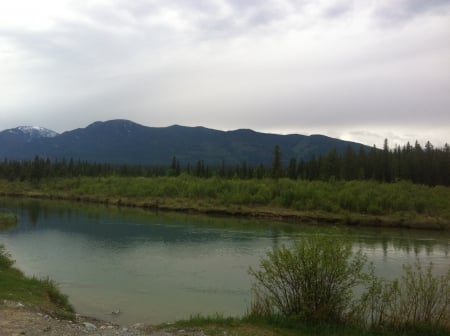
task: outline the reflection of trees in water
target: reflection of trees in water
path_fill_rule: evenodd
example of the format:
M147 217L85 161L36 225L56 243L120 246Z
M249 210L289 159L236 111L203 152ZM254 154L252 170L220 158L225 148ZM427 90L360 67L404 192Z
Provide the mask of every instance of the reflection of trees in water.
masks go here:
M105 239L122 243L134 241L138 236L140 240L169 242L186 241L195 242L214 241L226 238L235 242L254 240L261 236L270 237L272 247L276 248L287 242L285 238L296 240L305 235L327 231L327 227L318 225L309 226L305 225L280 223L266 221L191 215L192 214L154 212L146 210L111 207L93 206L82 203L18 199L19 200L2 202L12 204L33 227L46 228L53 228L62 231L74 232L94 236L98 239ZM380 248L386 257L390 251L401 251L409 255L425 255L429 256L436 252L442 253L446 256L450 256L450 235L446 232L440 232L387 229L389 230L367 228L359 230L349 229L350 238L354 241L355 247L370 248ZM18 230L27 225L19 222Z
M272 247L273 249L277 249L281 247L280 244L280 238L279 240L280 234L280 230L275 229L277 228L272 228L270 231L270 235L272 243Z
M434 238L426 239L413 236L409 237L389 237L384 235L373 238L367 236L359 239L359 247L376 248L381 247L385 256L394 250L395 251L401 251L409 255L416 255L414 256L423 255L430 256L437 252L443 253L446 257L450 255L450 243L449 239L442 238ZM437 235L434 232L430 235ZM422 235L426 237L426 234Z
M36 226L39 221L42 221L47 219L51 217L53 212L52 210L45 206L42 206L40 202L37 200L32 200L34 201L30 201L26 208L28 211L28 216L33 226Z
M35 202L31 202L28 207L28 216L30 221L33 225L35 227L39 219L41 211L41 207Z

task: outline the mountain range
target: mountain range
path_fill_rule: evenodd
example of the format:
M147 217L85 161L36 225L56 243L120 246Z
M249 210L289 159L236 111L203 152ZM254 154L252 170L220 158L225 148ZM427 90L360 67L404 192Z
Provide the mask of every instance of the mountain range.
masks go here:
M84 128L79 128L59 134L42 127L19 127L0 131L0 159L21 160L31 159L37 156L53 159L72 158L78 160L117 164L169 165L174 156L181 164L196 163L199 159L210 165L219 165L223 162L229 166L246 162L251 165L264 164L271 164L275 145L280 146L284 163L292 158L308 160L312 155L322 156L334 148L341 153L349 146L356 150L364 145L320 135L312 135L308 136L296 134L284 135L255 132L249 129L242 129L231 131L224 131L200 127L190 127L175 125L167 127L150 127L141 125L128 120L112 120L103 122L95 122Z

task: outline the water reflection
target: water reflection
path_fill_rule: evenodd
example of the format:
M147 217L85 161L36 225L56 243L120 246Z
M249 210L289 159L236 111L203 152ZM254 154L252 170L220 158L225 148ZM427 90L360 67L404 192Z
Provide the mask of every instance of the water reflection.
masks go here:
M323 225L308 226L250 220L241 220L179 214L156 213L137 209L121 209L114 207L89 206L81 203L55 202L20 199L0 199L0 209L16 213L19 218L19 225L11 231L0 233L0 243L5 244L22 270L29 275L48 276L60 283L64 292L68 294L79 312L105 319L119 318L118 322L131 323L145 320L156 323L174 319L185 318L194 313L236 315L244 313L248 307L251 283L247 271L249 266L257 267L260 259L270 248L292 243L306 235L325 231ZM350 229L349 234L354 242L354 249L362 248L374 264L379 274L389 277L400 275L402 263L413 262L417 256L426 262L433 261L437 266L438 273L448 267L448 258L450 247L450 237L440 232L368 229ZM119 308L124 312L118 317L113 317L108 313Z

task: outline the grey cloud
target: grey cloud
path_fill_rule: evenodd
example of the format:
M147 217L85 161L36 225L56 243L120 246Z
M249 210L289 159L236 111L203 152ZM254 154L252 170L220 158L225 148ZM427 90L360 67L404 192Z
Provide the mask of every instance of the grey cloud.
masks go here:
M324 15L325 18L334 19L339 18L349 13L353 8L353 2L351 1L344 1L340 0L335 2L331 5L325 10Z
M278 9L262 8L262 9L255 11L250 15L248 20L248 24L254 27L257 26L264 26L280 20L284 18L285 17L285 13Z
M228 37L250 33L254 30L271 24L286 17L287 13L282 10L275 1L241 0L225 0L224 2L230 11L225 15L218 15L214 12L208 12L198 23L200 27L207 30L202 30L203 38Z
M263 5L271 1L264 0L266 1L256 0L226 0L227 3L236 8L240 9L244 9L244 10L253 8L258 7L263 4Z
M37 66L47 68L56 67L60 70L60 66L65 67L67 72L75 69L70 67L82 68L86 66L99 64L110 60L119 58L130 51L122 46L112 35L89 29L83 26L66 24L63 29L45 33L29 31L14 31L7 34L9 40L26 53L28 60L37 61Z
M376 8L374 14L377 20L384 24L399 24L425 14L444 15L448 14L450 11L450 0L400 0L398 1L386 1Z
M305 34L294 35L301 29L308 33L309 25L317 25L311 34L319 32L326 42L329 25L319 26L327 19L338 20L352 18L362 5L358 2L337 0L325 3L311 0L295 1L239 1L235 0L209 1L186 0L136 1L118 0L95 8L81 8L74 19L61 19L49 30L1 29L0 35L20 48L19 58L24 64L26 75L15 82L14 87L26 86L47 98L33 97L10 104L5 97L0 97L0 104L4 101L28 118L33 115L35 122L59 131L84 126L98 119L128 118L147 125L166 125L174 123L230 129L245 127L263 130L270 128L274 131L285 129L354 129L387 125L394 127L416 125L428 129L450 123L448 112L450 82L443 69L448 68L447 31L427 32L419 36L420 25L399 32L392 30L382 38L368 30L351 41L337 40L339 47L330 47L303 39ZM395 22L425 15L445 12L448 1L427 0L397 1L379 1L373 15ZM188 30L172 28L170 18L160 18L157 14L167 11L188 22ZM278 35L283 43L306 43L300 52L293 44L276 46ZM287 25L292 39L283 40L283 30ZM292 18L301 20L305 14L305 25L298 27ZM354 138L372 135L354 133ZM5 120L4 111L0 111L1 120ZM286 25L275 24L286 19ZM232 39L237 36L241 37L237 43ZM340 24L332 27L340 30Z
M138 0L132 1L122 0L118 2L117 9L126 13L130 15L133 19L139 20L154 12L158 8L157 4L153 2Z

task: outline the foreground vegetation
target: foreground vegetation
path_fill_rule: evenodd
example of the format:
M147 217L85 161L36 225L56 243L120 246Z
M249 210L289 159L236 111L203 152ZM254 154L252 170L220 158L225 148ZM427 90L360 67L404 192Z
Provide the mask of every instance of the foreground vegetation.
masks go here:
M359 251L354 251L350 240L344 235L337 235L334 231L329 234L308 236L289 247L284 246L274 249L261 261L259 270L250 269L250 273L255 280L253 302L246 316L239 319L219 316L209 317L195 316L186 321L179 321L176 325L189 328L201 328L211 335L257 335L422 335L448 335L450 331L450 267L441 275L434 275L432 263L424 269L419 260L413 265L404 265L404 274L401 278L392 280L381 279L375 276L373 266L367 264L367 257Z
M254 319L246 317L242 318L227 318L219 315L217 316L194 316L187 320L178 321L172 326L186 330L192 329L195 330L202 329L207 335L214 336L220 336L224 335L235 336L296 336L300 335L305 336L345 336L394 335L402 335L402 333L378 332L374 332L353 326L323 323L310 323L306 322L300 323L284 320L272 320Z
M413 265L404 265L404 274L400 279L387 280L377 277L372 265L367 265L367 258L360 250L355 252L352 248L352 242L344 235L315 235L305 237L290 248L283 246L268 253L267 258L261 261L259 270L250 269L250 273L255 278L254 299L249 316L258 319L290 319L300 321L334 323L379 329L386 329L402 330L406 328L425 330L444 330L450 328L450 265L444 270L442 275L435 275L432 263L425 270L419 260ZM358 287L363 292L359 295L355 294Z
M38 182L0 180L0 193L4 195L63 199L169 210L195 211L206 213L283 218L307 221L319 221L357 225L391 226L436 229L450 229L450 188L442 186L431 187L403 181L392 183L383 183L372 181L318 181L292 180L287 178L275 179L270 178L249 180L213 178L205 179L183 174L177 177L121 177L117 176L99 177L49 178Z
M171 327L178 328L185 330L203 330L208 336L220 336L224 335L235 336L338 336L421 336L425 335L430 336L448 336L449 330L445 328L432 328L425 326L406 326L399 328L365 328L357 326L340 323L329 323L316 321L312 322L281 319L254 319L246 317L242 318L225 318L221 316L194 316L189 319L180 321L170 325ZM162 325L163 329L167 328L167 325Z

